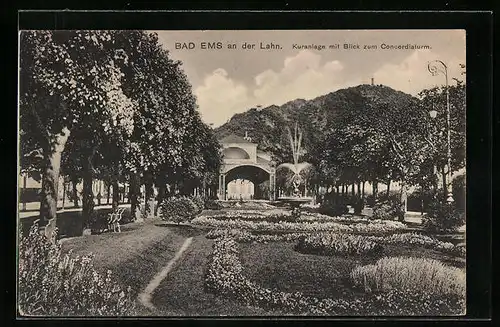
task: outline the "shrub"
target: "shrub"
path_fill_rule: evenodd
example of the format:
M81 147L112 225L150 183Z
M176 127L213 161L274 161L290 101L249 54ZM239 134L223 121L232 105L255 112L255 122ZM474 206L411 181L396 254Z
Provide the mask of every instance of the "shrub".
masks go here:
M430 204L428 212L424 216L422 222L424 229L435 232L452 232L457 230L461 226L465 223L465 217L464 213L459 210L457 210L454 204L450 204L439 201L436 200Z
M82 316L86 315L101 316L114 316L133 315L135 311L135 302L132 296L130 287L123 289L112 279L112 274L109 269L104 277L95 270L92 264L92 256L87 256L71 258L70 253L63 255L61 251L61 244L55 240L55 233L50 240L39 232L36 222L31 228L29 234L21 237L19 245L18 301L19 309L22 315L37 316Z
M361 214L365 206L365 201L363 198L359 197L355 197L353 200L352 205L354 210L354 214L359 215Z
M319 212L326 215L333 217L336 217L341 216L348 213L350 211L345 203L337 203L325 202L320 205Z
M466 174L455 176L452 183L452 188L454 200L454 204L458 210L463 211L465 211L466 201Z
M161 205L161 219L167 221L171 221L179 223L183 222L187 222L191 220L198 212L198 208L190 197L182 196L178 197L172 197L164 200Z
M212 210L218 210L222 209L222 205L215 200L213 199L206 199L205 202L204 207L205 205L205 209Z
M204 210L205 206L205 200L202 196L198 195L196 195L191 198L196 207L196 214L198 214L202 212Z
M325 255L362 255L360 254L376 255L381 253L383 249L381 245L369 240L364 236L340 233L324 233L326 234L311 235L306 237L300 238L295 248L298 252Z
M417 290L424 293L430 293L438 295L453 295L461 297L465 297L465 273L461 270L457 268L447 266L436 260L424 258L398 257L386 257L378 260L376 264L356 267L351 273L351 277L355 285L363 288L367 292L382 292L394 289L401 291L413 290Z
M403 220L404 216L404 209L399 199L393 198L389 198L391 199L383 201L376 203L373 207L373 214L372 219L390 220L394 220L396 218L401 221Z

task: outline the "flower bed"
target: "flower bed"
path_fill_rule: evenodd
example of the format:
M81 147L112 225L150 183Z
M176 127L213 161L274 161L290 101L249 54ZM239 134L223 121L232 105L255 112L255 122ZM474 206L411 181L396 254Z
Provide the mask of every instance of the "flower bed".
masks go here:
M135 300L132 296L130 287L123 289L115 281L110 270L104 276L96 271L92 264L92 256L87 256L71 258L70 254L62 255L60 242L53 239L49 239L39 233L37 224L33 224L29 234L20 239L19 252L18 301L21 314L31 316L114 316L133 315L135 311Z
M324 222L287 222L283 221L279 222L257 221L253 221L241 219L233 219L223 220L202 215L193 219L191 224L196 224L218 228L235 229L245 229L255 231L283 231L298 232L302 231L306 232L330 231L347 232L363 232L367 233L388 232L399 230L406 227L404 224L393 221L373 221L369 224L363 223L356 223L348 225L332 221Z
M303 212L299 218L295 218L290 214L278 214L274 211L248 210L229 210L225 211L215 212L205 216L207 217L222 220L233 220L238 219L252 221L259 221L278 222L282 221L295 222L331 222L354 223L370 223L374 221L371 219L351 216L343 217L333 217L319 213Z
M264 243L271 242L282 241L286 242L295 241L307 235L303 233L292 233L270 234L254 234L246 230L232 229L229 230L225 229L216 229L209 231L205 236L210 239L214 239L224 237L230 237L236 241L242 243L246 243L255 242Z
M389 236L367 236L367 239L381 244L390 244L413 245L419 245L424 247L439 250L451 254L461 256L465 256L465 247L461 246L456 246L449 242L444 242L432 237L426 235L415 233L404 233L400 234L393 234Z
M326 298L322 299L306 296L300 292L289 293L262 287L246 278L243 273L243 268L238 256L238 249L236 241L229 237L222 237L215 240L214 248L209 261L205 277L205 285L206 291L219 295L236 299L244 304L282 312L286 314L313 315L437 315L462 313L463 309L463 302L459 299L430 292L424 293L417 290L408 292L395 289L382 293L367 294L359 299L348 301L341 298Z
M300 238L298 243L295 248L299 252L304 253L326 255L360 255L364 254L369 255L376 255L382 253L383 247L377 243L369 240L364 236L340 233L323 233Z

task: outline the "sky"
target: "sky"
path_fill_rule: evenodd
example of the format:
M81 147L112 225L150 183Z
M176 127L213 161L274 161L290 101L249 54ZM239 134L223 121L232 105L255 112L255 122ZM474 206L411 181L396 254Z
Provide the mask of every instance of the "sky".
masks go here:
M281 105L297 98L310 99L347 87L371 83L372 77L375 84L382 84L413 95L425 88L446 84L444 75L432 76L428 70L428 61L441 60L448 66L448 78L451 85L454 77L462 79L460 64L466 64L465 30L272 30L240 30L235 31L156 31L163 46L169 51L171 58L182 61L182 66L193 88L202 118L206 123L216 127L225 123L235 114L257 106ZM419 49L381 49L383 45L418 45L427 47ZM202 48L203 43L220 42L220 49ZM324 49L299 49L300 45L326 46ZM345 49L344 44L359 45L361 49ZM277 49L261 49L261 42L263 46L273 43ZM376 45L378 49L364 49L364 45ZM255 45L253 49L242 48L245 43Z

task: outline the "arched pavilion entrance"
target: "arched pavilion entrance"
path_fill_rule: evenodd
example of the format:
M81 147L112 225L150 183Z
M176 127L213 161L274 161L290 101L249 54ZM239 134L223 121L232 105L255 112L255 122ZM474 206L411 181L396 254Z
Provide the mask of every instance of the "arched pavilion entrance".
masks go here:
M252 142L248 136L242 137L232 134L220 140L223 149L223 164L220 169L218 195L220 200L241 199L264 199L275 200L275 190L276 180L275 165L269 154L261 151L257 149L257 144ZM263 186L267 191L263 190Z

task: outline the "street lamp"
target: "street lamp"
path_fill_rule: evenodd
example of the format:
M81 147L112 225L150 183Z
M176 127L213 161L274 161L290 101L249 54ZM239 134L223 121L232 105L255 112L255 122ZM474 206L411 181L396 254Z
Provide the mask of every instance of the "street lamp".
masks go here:
M451 157L450 118L450 104L449 97L448 76L447 65L443 61L439 60L435 60L428 63L428 69L430 73L434 76L441 74L445 76L446 88L445 87L446 95L446 118L447 146L447 181L446 185L447 191L447 201L450 205L454 201L452 191L452 178L451 161ZM437 116L437 111L433 109L429 113L432 119Z

